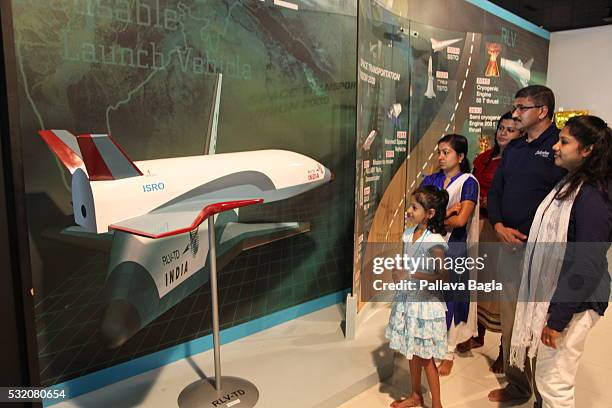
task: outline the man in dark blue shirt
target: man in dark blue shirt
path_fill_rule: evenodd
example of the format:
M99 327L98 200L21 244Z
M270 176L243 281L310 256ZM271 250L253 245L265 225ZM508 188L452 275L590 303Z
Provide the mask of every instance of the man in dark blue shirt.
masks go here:
M488 208L489 218L500 241L504 244L499 257L499 265L503 290L500 296L500 314L502 329L502 344L504 359L504 370L508 385L504 388L494 390L489 393L489 400L495 402L529 399L532 395L533 379L530 361L525 362L525 372L509 365L509 354L517 300L522 274L522 262L524 247L535 213L540 203L564 175L564 170L554 165L554 154L552 147L559 140L559 131L553 121L555 101L553 92L549 88L539 85L531 85L516 92L512 113L517 128L523 132L524 136L511 142L504 152L501 163L494 177L488 196Z

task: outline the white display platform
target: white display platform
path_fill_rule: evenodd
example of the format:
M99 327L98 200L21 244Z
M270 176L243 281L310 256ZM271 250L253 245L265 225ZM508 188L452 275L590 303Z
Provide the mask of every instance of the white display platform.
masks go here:
M256 407L269 408L335 408L351 398L390 376L393 370L393 353L388 349L384 334L389 314L389 308L381 309L360 326L355 340L346 340L340 324L346 315L343 305L334 305L329 307L222 346L221 351L223 375L235 375L253 382L261 394ZM56 407L116 407L177 407L178 394L188 385L199 378L201 372L213 377L213 354L211 350L197 355L139 375L53 406Z

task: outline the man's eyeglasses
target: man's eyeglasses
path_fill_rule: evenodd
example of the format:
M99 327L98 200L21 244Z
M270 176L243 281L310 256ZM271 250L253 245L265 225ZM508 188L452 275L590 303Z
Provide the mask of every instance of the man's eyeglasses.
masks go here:
M510 111L513 112L518 111L522 113L530 109L536 108L540 108L544 106L544 105L525 106L519 105L518 106L512 105Z

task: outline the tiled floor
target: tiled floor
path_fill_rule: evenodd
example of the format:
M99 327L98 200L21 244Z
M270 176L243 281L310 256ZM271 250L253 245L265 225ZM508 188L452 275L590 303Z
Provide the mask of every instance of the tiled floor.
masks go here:
M492 403L487 400L487 392L504 384L502 376L497 376L488 371L489 364L497 357L500 335L487 333L485 347L475 350L468 354L456 358L454 367L450 376L441 379L442 402L445 408L487 408L499 406L511 406ZM612 335L612 317L608 316L599 320L589 335L578 371L576 382L576 408L607 407L612 406L612 389L609 384L610 373L609 369L612 365L612 355L609 351L610 339ZM404 358L397 358L394 376L389 382L376 385L345 403L339 408L365 408L388 407L394 399L405 397L409 389L408 366ZM431 406L431 398L425 396L425 406ZM516 407L532 407L534 402L529 402ZM422 384L427 389L427 382L423 375Z
M370 317L360 329L358 338L353 341L346 341L340 323L345 315L342 305L334 305L223 345L221 349L222 371L225 375L239 376L253 382L259 390L258 408L336 408L344 402L390 375L393 367L393 355L385 345L384 331L388 321L389 309L382 308ZM188 385L206 375L213 376L213 351L209 350L96 390L59 403L54 408L161 408L177 407L178 394ZM203 402L202 406L222 406ZM226 336L221 332L221 340Z

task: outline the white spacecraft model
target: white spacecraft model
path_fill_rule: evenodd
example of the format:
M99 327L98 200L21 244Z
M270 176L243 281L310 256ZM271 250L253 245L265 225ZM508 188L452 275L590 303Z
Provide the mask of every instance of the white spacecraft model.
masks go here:
M393 103L387 112L387 117L392 121L395 126L400 126L401 122L399 117L402 111L402 105L399 103Z
M428 80L426 92L423 95L429 99L435 98L437 96L436 95L433 88L433 83L434 81L432 63L432 56L429 57L428 68Z
M64 130L44 130L39 133L72 175L72 197L75 222L86 232L97 233L115 231L107 284L115 272L121 275L121 266L130 263L137 269L143 270L138 279L140 288L133 288L138 293L125 293L122 299L138 299L147 278L154 283L154 296L145 296L158 302L198 271L204 268L206 256L195 256L199 249L207 251L206 223L198 228L207 217L220 208L230 209L263 202L267 203L292 197L322 185L332 179L332 172L313 159L290 151L268 150L163 159L132 162L109 135L82 135L76 137ZM109 340L109 344L120 345L144 324L144 316L138 312L137 328L111 330L121 332L119 340ZM234 219L226 232L234 238L239 234L257 234L258 225L240 231ZM261 232L276 233L283 229L291 229L291 225L261 225ZM123 309L112 313L112 321L131 314ZM121 276L115 276L115 280L122 281ZM120 283L110 286L125 287Z
M442 41L431 38L431 44L433 52L438 52L451 45L463 40L462 38L447 40Z
M387 116L390 118L398 118L402 111L402 105L399 103L393 103L387 112Z
M528 62L524 63L520 60L515 61L503 58L501 58L501 68L507 72L517 83L523 87L528 86L531 78L531 67L534 61L532 57Z
M434 89L433 62L432 58L434 54L443 50L447 47L458 42L464 40L461 38L446 40L438 40L431 38L430 40L432 49L428 64L428 82L426 91L423 95L429 99L435 98L436 96Z
M72 199L75 222L81 227L70 227L66 233L85 238L113 235L106 285L107 304L101 320L100 333L102 341L110 347L118 347L144 326L186 297L209 280L207 256L208 246L207 223L203 223L212 214L253 204L274 202L298 195L330 181L333 177L331 171L313 159L291 151L267 150L138 161L132 161L109 134L87 134L76 136L65 130L42 130L38 133L72 175ZM237 213L231 212L215 215L219 256L236 256L240 251L308 231L301 222L248 224L239 223ZM219 76L208 134L208 153L214 153L220 89Z
M199 226L205 218L208 206L240 206L240 201L255 200L259 202L271 202L298 195L330 180L331 172L313 159L294 152L278 150L268 150L162 159L132 162L110 136L105 134L88 134L75 137L66 130L44 130L39 132L51 149L72 173L72 193L75 222L89 232L103 233L113 229L151 238L161 238L190 231Z
M363 144L363 148L364 150L368 150L370 149L373 142L377 135L378 134L376 130L372 130L367 137Z

